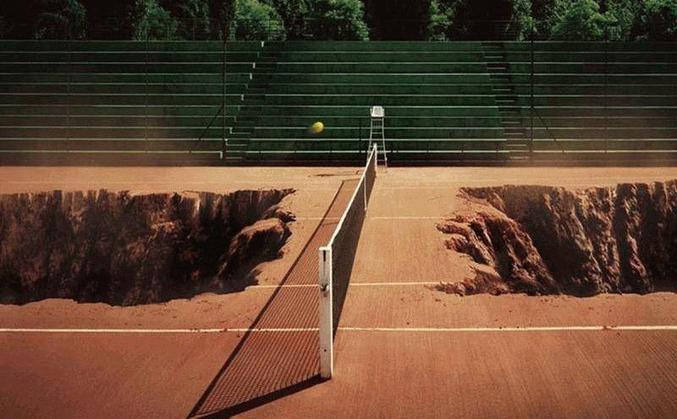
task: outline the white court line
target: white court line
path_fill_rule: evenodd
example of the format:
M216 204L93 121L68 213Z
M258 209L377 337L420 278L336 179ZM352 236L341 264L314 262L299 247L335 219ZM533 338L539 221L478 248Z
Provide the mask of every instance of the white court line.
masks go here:
M51 333L55 334L70 333L93 334L175 334L198 333L220 333L227 332L229 329L104 329L66 328L56 328L52 329L48 328L43 329L35 328L0 328L0 333Z
M283 285L267 284L247 286L246 289L265 289L288 288L310 288L312 287L319 288L319 283L317 284L281 284Z
M440 284L440 281L420 281L416 282L412 281L413 282L353 282L349 283L349 287L358 287L365 286L363 287L380 286L417 286L436 285Z
M272 332L307 332L318 331L320 328L210 328L202 329L198 328L178 329L133 329L99 328L94 329L80 328L0 328L0 333L39 333L66 334L70 333L77 334L208 334L221 333Z
M406 327L402 328L374 327L339 327L339 331L350 332L380 332L443 333L524 332L558 332L581 331L677 331L677 325L609 325L605 326L546 326L524 327L492 327L438 328L426 327L418 328ZM63 333L100 334L193 334L234 333L282 333L305 332L317 332L319 328L225 328L203 329L196 328L192 329L105 329L63 328L50 329L46 328L0 328L0 333L33 333L56 334Z
M453 216L451 215L442 215L438 216L367 216L367 219L374 220L440 220L444 220ZM296 217L296 221L309 220L327 220L334 221L340 219L340 217Z
M233 329L227 329L226 331L232 332L245 333L249 332L258 333L274 333L297 332L315 332L319 331L319 328L237 328Z
M421 281L417 282L353 282L349 283L349 287L367 287L390 286L419 286L436 285L440 284L440 281ZM256 289L288 288L315 288L319 287L319 283L317 284L284 284L280 285L270 284L256 285L248 286L247 289L251 288Z
M605 326L546 326L512 327L477 327L455 328L399 328L377 327L373 328L363 327L338 327L341 331L368 332L450 332L454 333L475 332L548 332L571 331L673 331L677 331L677 325L634 325L630 326L609 325Z
M378 220L427 220L431 219L436 220L443 220L452 217L449 215L444 215L440 216L368 216L367 219Z
M67 179L58 181L32 180L8 180L3 183L10 184L21 184L38 185L47 184L52 185L65 184L69 185L73 184L82 185L132 185L136 186L141 185L164 185L174 183L181 185L202 185L206 184L213 185L222 185L228 188L235 187L239 185L262 185L273 184L274 180L264 179L260 181L238 181L230 183L214 180L183 181L175 180L150 181L127 180L113 181L115 180L97 182L72 180ZM336 190L334 183L319 181L305 181L303 182L311 187L303 187L303 190ZM349 175L344 179L337 179L335 183L339 183L344 180L349 180L356 175ZM296 181L295 179L291 179L289 183ZM182 191L186 193L191 191Z

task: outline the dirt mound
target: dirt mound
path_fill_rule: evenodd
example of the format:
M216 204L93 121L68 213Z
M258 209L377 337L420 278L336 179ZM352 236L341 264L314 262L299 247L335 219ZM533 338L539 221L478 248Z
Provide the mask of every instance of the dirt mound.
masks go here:
M294 190L289 190L239 191L227 194L189 192L169 194L133 195L127 192L112 193L107 191L69 192L54 191L42 193L0 195L0 302L18 304L49 298L70 298L82 302L103 302L118 305L144 304L191 296L208 290L225 291L244 287L254 266L263 261L276 258L290 233L287 224L294 216L279 208L280 201Z
M584 296L608 292L627 292L644 293L675 288L677 284L677 181L649 183L620 184L615 187L597 188L573 191L558 187L532 186L510 186L483 188L464 188L461 192L470 203L467 209L438 225L438 230L450 235L446 241L448 249L470 255L479 274L459 284L442 284L440 289L465 295L464 289L474 292L526 292L532 294L549 294L562 293ZM500 280L487 281L486 267L497 274Z

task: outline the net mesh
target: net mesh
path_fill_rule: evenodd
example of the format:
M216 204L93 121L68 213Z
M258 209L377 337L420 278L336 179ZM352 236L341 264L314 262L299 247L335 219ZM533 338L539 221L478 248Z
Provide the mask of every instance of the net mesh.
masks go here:
M332 277L332 328L335 335L345 299L353 266L361 229L365 218L367 205L372 191L376 176L376 164L377 154L375 146L369 154L363 174L336 230L329 244L332 250L332 261L331 265Z

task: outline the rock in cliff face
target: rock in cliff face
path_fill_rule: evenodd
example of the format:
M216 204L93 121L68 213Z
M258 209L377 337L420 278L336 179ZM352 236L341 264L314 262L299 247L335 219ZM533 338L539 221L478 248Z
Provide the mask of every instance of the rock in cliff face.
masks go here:
M294 216L277 208L280 201L294 190L238 191L230 194L198 193L133 195L126 192L115 193L102 190L83 192L67 192L55 191L43 193L0 195L0 303L23 303L48 298L70 298L82 302L103 302L119 305L143 304L190 296L208 290L224 290L240 286L233 283L247 275L256 264L276 257L290 233L287 224Z
M471 202L474 209L438 224L438 230L451 235L446 242L449 249L470 255L475 263L492 269L501 277L508 291L538 294L564 293L583 296L607 292L629 292L644 293L677 287L677 181L648 184L620 184L613 188L594 188L578 191L571 191L558 187L528 186L510 186L483 188L464 188L461 193ZM465 282L474 283L472 277ZM477 292L486 292L480 287Z

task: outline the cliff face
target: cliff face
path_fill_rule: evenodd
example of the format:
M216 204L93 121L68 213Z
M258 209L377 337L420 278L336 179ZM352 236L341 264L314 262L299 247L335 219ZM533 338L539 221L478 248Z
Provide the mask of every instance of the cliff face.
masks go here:
M446 242L449 249L470 255L475 263L491 268L498 274L508 291L538 294L564 293L583 296L607 292L626 292L645 293L663 289L674 289L677 285L677 181L648 184L620 184L612 188L594 188L578 191L571 191L557 187L527 186L509 186L485 188L466 188L461 191L473 204L475 211L458 215L437 225L439 230L450 235Z
M55 191L43 193L0 195L0 303L23 303L48 298L71 298L81 302L103 302L119 305L143 304L190 296L206 290L224 290L244 285L234 280L247 275L256 263L277 257L289 234L287 224L294 216L278 209L277 204L294 190L239 191L230 194L200 193L132 195L126 192L115 193L102 190L83 192L67 192Z

